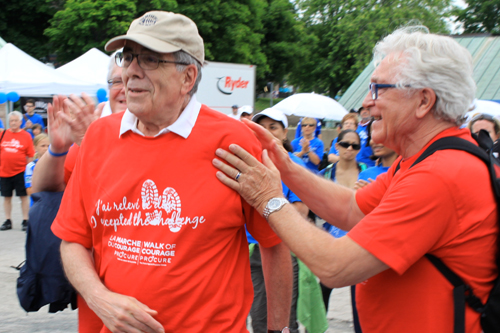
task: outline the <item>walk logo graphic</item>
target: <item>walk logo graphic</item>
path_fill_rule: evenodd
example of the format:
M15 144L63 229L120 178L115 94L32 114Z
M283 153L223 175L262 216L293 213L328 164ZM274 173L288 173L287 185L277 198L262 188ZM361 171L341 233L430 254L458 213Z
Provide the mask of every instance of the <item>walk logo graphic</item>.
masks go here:
M22 149L23 147L23 145L17 139L13 139L10 141L6 141L2 142L2 146L5 150L7 152L13 153L17 153L21 147Z
M143 183L141 191L141 198L134 202L124 196L121 202L105 202L100 199L97 201L94 215L91 218L91 224L94 229L99 223L105 227L113 227L116 233L119 227L132 226L167 226L171 232L176 233L180 231L183 226L189 225L193 230L206 221L204 216L184 217L181 214L181 200L176 190L170 187L165 188L160 196L156 185L153 181L148 179Z

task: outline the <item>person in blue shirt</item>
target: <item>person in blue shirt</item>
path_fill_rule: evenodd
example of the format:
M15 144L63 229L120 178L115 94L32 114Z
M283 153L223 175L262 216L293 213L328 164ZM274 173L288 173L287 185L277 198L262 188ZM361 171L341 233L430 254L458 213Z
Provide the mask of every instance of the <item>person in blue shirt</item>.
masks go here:
M365 163L369 167L375 166L375 162L371 158L373 152L369 144L369 130L368 126L371 122L370 111L362 107L359 110L359 114L361 119L358 125L357 131L360 137L361 141L361 149L357 157L357 161L361 163Z
M301 119L300 119L297 125L297 126L295 134L295 138L300 138L301 134L302 126L302 122L303 118ZM320 139L321 139L321 121L319 120L317 120L317 124L314 136Z
M359 174L359 178L354 188L354 189L358 189L367 185L375 180L381 174L387 172L390 167L398 157L397 153L393 150L384 146L384 145L379 143L375 143L370 139L370 145L373 151L372 159L376 161L376 166L367 169L363 171Z
M1 118L0 121L0 127L1 129L5 129L4 124Z
M352 130L357 131L359 121L357 113L347 113L342 119L339 126L340 127L339 134L343 130ZM328 155L328 163L334 163L338 162L339 158L337 149L336 145L338 141L338 136L332 142Z
M249 244L254 244L250 259L252 280L254 287L254 301L250 313L252 320L253 332L267 332L267 302L260 253L258 245L254 238L247 232L247 236ZM267 129L276 138L277 142L287 150L289 155L292 160L300 165L305 166L302 160L291 153L292 149L287 138L287 132L288 122L286 116L279 110L269 108L253 116L252 120ZM298 332L297 316L296 312L298 292L298 266L295 258L293 258L294 274L294 284L289 327L291 332ZM308 211L308 207L282 182L283 193L285 197L303 216L307 216Z
M31 130L34 124L40 124L43 130L45 128L45 124L42 117L39 115L35 113L35 101L32 99L28 99L24 107L26 112L23 116L21 127L23 129L31 133Z
M317 124L317 120L313 118L306 117L302 119L301 129L302 133L301 137L294 139L291 144L295 155L302 159L305 164L307 168L315 173L318 173L318 166L323 156L324 149L324 145L322 141L318 138L314 136Z
M25 181L25 185L27 193L30 198L30 208L33 204L33 200L31 199L32 189L32 177L35 166L38 161L45 153L48 149L49 145L49 139L47 134L41 133L35 137L33 142L35 150L35 156L33 161L27 164L24 176Z

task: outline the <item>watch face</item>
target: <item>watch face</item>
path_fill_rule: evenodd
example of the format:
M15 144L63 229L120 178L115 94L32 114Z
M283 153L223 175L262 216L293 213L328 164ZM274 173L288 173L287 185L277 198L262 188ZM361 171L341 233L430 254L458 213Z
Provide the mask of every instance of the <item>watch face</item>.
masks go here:
M271 210L274 209L278 208L280 206L281 202L279 199L275 198L274 198L269 201L269 207Z

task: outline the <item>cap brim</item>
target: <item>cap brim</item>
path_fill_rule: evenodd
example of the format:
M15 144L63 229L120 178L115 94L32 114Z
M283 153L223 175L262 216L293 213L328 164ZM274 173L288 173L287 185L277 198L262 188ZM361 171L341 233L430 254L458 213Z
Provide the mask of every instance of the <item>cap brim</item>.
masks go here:
M179 51L181 48L172 44L162 41L150 36L141 34L128 34L113 38L105 44L105 51L114 51L123 47L124 47L126 41L129 40L137 43L153 51L161 53L170 53Z

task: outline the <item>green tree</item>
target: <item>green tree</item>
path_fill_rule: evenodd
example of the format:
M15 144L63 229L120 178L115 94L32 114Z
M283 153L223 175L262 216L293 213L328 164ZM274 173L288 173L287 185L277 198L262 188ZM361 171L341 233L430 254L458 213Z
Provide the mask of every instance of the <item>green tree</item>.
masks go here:
M309 60L291 75L295 83L299 83L303 91L315 91L319 93L326 93L333 97L350 85L371 60L373 48L377 41L397 28L406 25L412 20L427 26L431 32L447 33L446 23L443 18L449 16L450 0L339 0L306 0L300 4L304 12L304 18L308 31L315 35L317 39L310 39L308 42L311 49Z
M490 0L486 1L482 0L465 0L468 6L463 9L456 9L455 13L457 16L456 22L462 22L464 25L464 32L469 33L485 33L500 34L500 0Z
M40 59L44 58L49 54L48 39L43 33L44 29L49 26L49 20L61 5L59 1L33 0L20 0L16 1L0 0L0 35L5 41L13 44L35 58Z
M103 50L106 42L113 37L126 33L129 26L133 19L139 16L138 9L144 12L150 10L175 8L176 4L175 0L162 0L140 1L135 2L127 0L67 0L62 10L58 11L50 21L50 26L45 31L45 35L49 37L52 45L53 51L57 53L59 61L63 63L70 61L92 48L97 48Z

